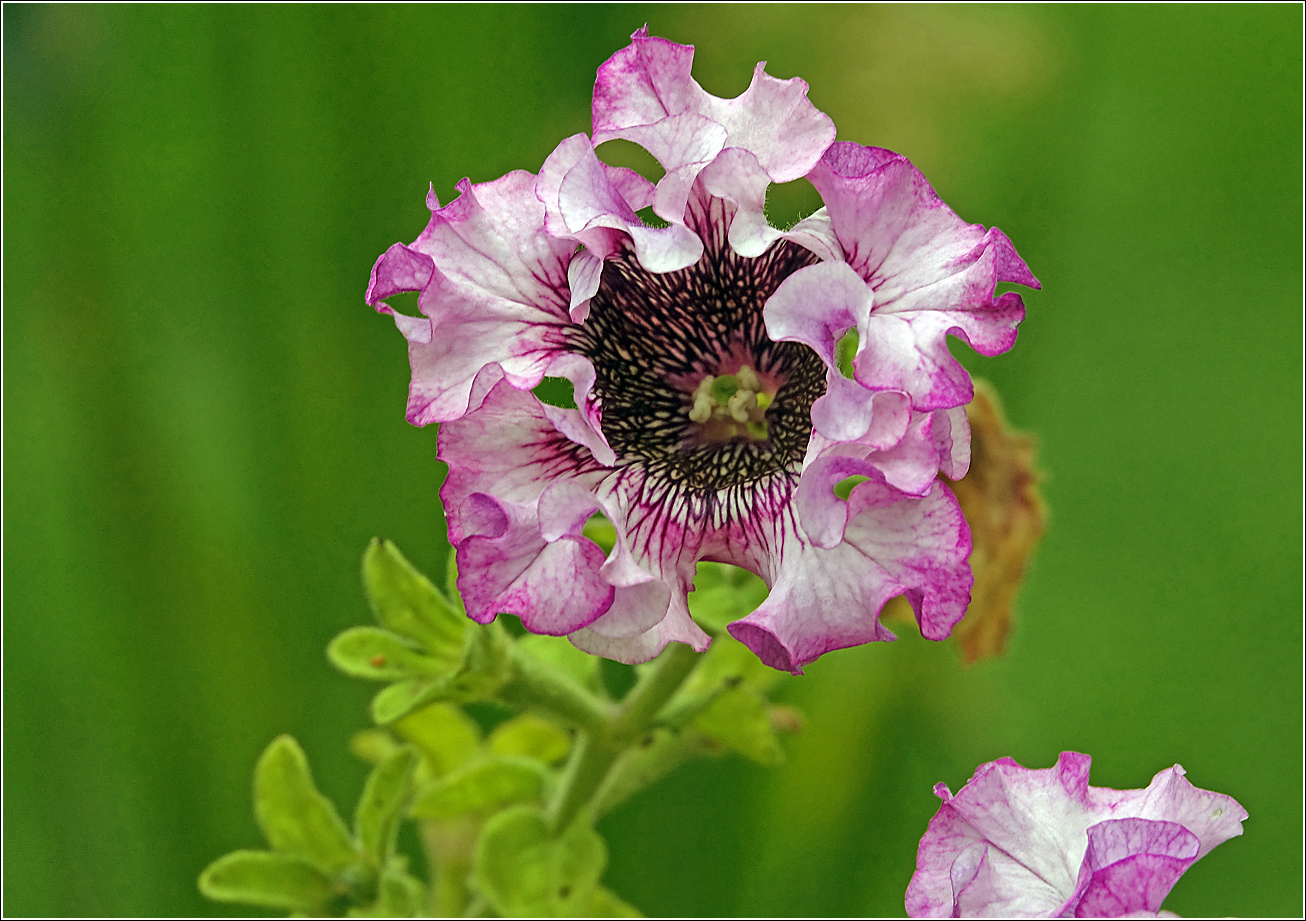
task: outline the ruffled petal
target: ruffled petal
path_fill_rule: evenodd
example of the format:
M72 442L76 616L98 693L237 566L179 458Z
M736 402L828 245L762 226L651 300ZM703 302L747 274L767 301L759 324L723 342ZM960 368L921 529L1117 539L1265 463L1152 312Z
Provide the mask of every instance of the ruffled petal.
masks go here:
M1040 286L1002 231L966 224L940 200L924 177L904 157L882 149L841 142L831 146L809 177L821 194L845 260L874 290L875 306L856 366L858 380L873 388L907 390L917 410L962 406L973 395L969 378L947 351L945 335L958 335L981 354L995 355L1011 347L1025 311L1019 295L1008 293L993 299L997 282L1013 282L1036 288Z
M785 279L764 305L764 318L769 336L776 341L797 341L811 347L827 366L827 392L812 405L812 421L817 434L832 442L861 441L868 449L881 450L889 448L904 436L908 420L909 400L889 392L875 391L843 376L837 364L836 349L840 338L851 329L864 331L871 312L873 295L862 279L842 262L826 262L801 269ZM926 480L934 478L938 464L920 474Z
M1178 764L1158 773L1144 791L1131 791L1134 795L1119 804L1112 812L1115 817L1135 816L1142 818L1179 823L1196 835L1200 843L1199 858L1224 841L1243 833L1242 824L1249 814L1233 797L1197 788L1186 779L1184 769Z
M691 618L686 601L685 588L670 592L670 604L665 616L654 626L636 635L625 637L606 636L598 632L593 625L570 635L571 642L581 650L628 664L637 664L649 661L661 653L670 642L682 642L699 652L706 651L712 640Z
M614 55L598 69L593 106L594 143L620 138L639 144L649 151L666 171L657 188L654 211L674 226L681 224L695 183L701 180L712 194L734 203L735 211L729 230L729 241L742 256L757 256L782 235L767 223L764 213L765 190L769 183L792 181L809 172L836 137L833 122L807 101L807 84L799 79L779 80L764 73L765 62L757 64L749 89L732 100L709 95L691 76L693 48L648 35L646 26L633 35L631 45Z
M599 162L588 137L578 134L564 140L544 163L535 192L546 211L548 231L556 238L583 244L594 259L603 260L613 254L629 237L643 266L651 271L674 271L693 264L702 255L702 244L698 237L684 225L684 201L670 226L663 228L647 227L635 212L647 200L647 188L635 181L630 170L618 170ZM569 305L575 310L583 299L573 296ZM626 198L627 194L637 197L634 203Z
M1065 751L1054 768L1031 770L1006 757L981 766L956 797L941 783L934 790L944 802L921 841L915 874L905 897L910 917L979 916L1078 917L1155 916L1176 879L1209 848L1240 832L1246 813L1232 798L1191 787L1178 766L1158 774L1146 790L1119 791L1088 786L1090 757Z
M462 196L444 208L431 195L432 218L425 231L411 246L395 244L375 263L366 300L379 311L392 315L408 340L413 374L407 410L408 421L420 425L457 419L476 406L470 395L477 375L490 364L498 364L512 385L526 390L539 384L562 346L563 326L568 320L567 264L575 245L554 239L544 231L544 210L534 193L534 175L517 171L492 182L473 186L465 179L458 185ZM429 320L398 315L383 299L406 291L419 291L419 307Z
M469 496L459 511L460 520L477 528L456 546L460 592L469 617L481 623L488 623L501 613L516 614L530 632L557 635L568 634L594 621L612 605L614 589L600 578L599 571L604 559L603 550L589 540L567 536L551 542L543 539L534 508L499 501L481 492Z
M1180 824L1134 818L1104 821L1087 829L1088 846L1081 872L1082 893L1077 895L1074 910L1074 917L1120 917L1142 912L1156 913L1177 880L1197 858L1200 845L1197 837Z
M834 649L895 638L878 620L880 610L891 597L907 595L925 638L944 639L964 613L973 579L966 563L970 550L969 532L954 498L940 482L923 498L906 497L881 482L869 480L856 487L849 497L844 539L832 548L817 547L796 523L779 536L764 575L772 588L766 601L749 616L728 626L732 636L749 646L769 666L799 674L803 665Z
M470 617L486 623L500 613L515 613L533 633L568 634L590 623L610 608L616 590L604 575L605 553L579 532L594 507L590 492L606 472L586 451L559 431L536 399L501 380L492 386L478 409L463 418L441 426L438 456L450 466L441 494L459 564L459 588Z

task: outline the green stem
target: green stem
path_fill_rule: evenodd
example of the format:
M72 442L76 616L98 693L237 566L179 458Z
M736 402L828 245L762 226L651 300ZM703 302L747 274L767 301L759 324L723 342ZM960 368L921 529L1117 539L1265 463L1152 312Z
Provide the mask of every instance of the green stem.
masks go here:
M555 836L565 830L596 793L621 753L621 749L611 744L601 736L583 733L578 736L570 759L549 812L550 827Z
M701 656L689 646L681 643L672 643L624 700L610 734L612 741L624 748L645 731L699 661Z
M495 693L501 701L521 711L538 709L558 717L587 734L605 734L612 724L611 706L578 684L571 676L541 659L522 652L513 644L511 653L509 678Z
M555 835L565 830L596 794L623 751L648 729L654 719L699 661L699 656L690 646L674 642L622 702L615 718L599 731L585 731L578 736L572 755L550 810L550 824Z

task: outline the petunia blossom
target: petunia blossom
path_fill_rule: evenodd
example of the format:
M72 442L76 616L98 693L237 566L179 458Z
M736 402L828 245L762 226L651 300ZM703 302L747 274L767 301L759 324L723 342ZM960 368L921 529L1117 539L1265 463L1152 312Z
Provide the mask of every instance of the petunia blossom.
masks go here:
M442 493L469 616L481 622L512 612L531 631L568 636L580 648L626 662L647 661L673 640L706 649L710 637L691 619L686 599L699 560L732 563L759 574L771 588L766 602L728 629L775 668L795 671L829 650L894 637L877 619L886 600L905 594L926 638L944 639L965 611L971 583L968 528L953 495L937 476L962 477L969 463L968 376L947 351L946 335L956 335L987 356L1011 347L1024 310L1018 294L994 295L998 281L1038 285L1003 233L960 221L903 156L834 140L836 127L808 100L804 81L771 77L760 63L746 92L731 100L709 95L691 76L693 49L641 31L597 71L591 132L564 139L539 169L477 184L464 180L448 206L429 193L430 222L414 243L393 245L373 267L367 302L393 317L408 341L412 375L407 418L415 424L441 423L438 456L450 466ZM807 177L821 193L826 206L789 229L772 228L763 212L768 185ZM665 170L656 182L600 160L595 146L616 138L644 146ZM547 377L569 381L574 406L550 405L533 393ZM585 522L597 514L612 522L616 545L605 550L586 535ZM420 317L395 313L384 299L417 290ZM851 331L858 335L850 376L839 368L839 342ZM845 499L834 488L852 476L862 480Z
M1065 751L1052 769L1025 769L1008 757L982 765L955 797L943 783L934 788L943 803L920 843L915 873L905 895L910 917L1156 917L1166 895L1189 866L1223 841L1241 834L1246 812L1232 797L1196 788L1186 780L1179 764L1158 773L1146 789L1121 791L1088 786L1090 756Z

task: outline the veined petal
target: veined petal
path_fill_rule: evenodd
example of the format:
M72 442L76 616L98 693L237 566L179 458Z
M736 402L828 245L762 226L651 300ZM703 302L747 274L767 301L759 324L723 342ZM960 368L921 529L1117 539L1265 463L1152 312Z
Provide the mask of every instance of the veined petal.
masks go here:
M682 642L700 652L706 650L712 639L690 617L684 587L670 593L670 604L665 616L654 626L638 634L627 637L606 636L596 631L593 625L570 635L571 643L584 651L629 664L637 664L648 661L660 654L670 642Z
M856 366L858 380L875 389L906 389L918 410L963 405L972 395L969 378L947 351L945 335L958 335L983 355L997 354L1011 347L1025 311L1019 295L1010 292L994 300L997 282L1013 282L1037 288L1039 284L1000 230L965 223L940 200L930 185L906 158L883 149L842 142L832 145L809 177L821 194L845 260L874 290L875 306Z
M1132 818L1108 820L1089 827L1087 833L1088 845L1080 875L1082 892L1075 894L1074 917L1121 917L1143 912L1155 914L1177 880L1198 857L1200 845L1196 836L1178 823Z
M775 182L785 182L807 175L836 137L833 122L807 100L808 85L800 79L779 80L765 73L765 62L758 63L748 90L732 100L709 95L691 76L693 48L648 35L646 26L632 35L632 44L616 54L600 67L594 93L593 120L596 142L626 135L627 130L656 124L687 112L698 114L727 130L724 146L750 150ZM668 170L683 164L674 160L661 163Z
M1026 769L1007 757L981 766L956 797L941 783L934 790L943 803L920 843L916 872L906 893L906 907L911 917L1099 917L1154 916L1179 875L1211 847L1240 832L1246 813L1232 798L1191 787L1179 766L1159 773L1147 789L1123 791L1088 786L1090 757L1064 751L1053 769Z
M488 623L501 613L517 614L529 631L562 636L589 624L611 606L614 589L598 576L604 557L602 549L588 539L566 536L551 542L543 539L535 510L527 506L501 502L483 493L470 495L458 513L463 522L493 522L498 525L482 533L472 533L456 546L459 571L476 574L460 581L460 590L468 615L479 623Z
M880 610L891 597L905 594L913 606L924 637L942 640L964 613L973 579L966 563L970 548L969 533L953 496L940 482L923 498L906 497L882 483L870 479L856 487L848 499L848 518L843 541L830 549L815 546L796 524L776 542L779 553L771 556L766 576L772 588L768 599L751 615L730 625L729 632L773 667L801 674L801 666L832 650L895 637L878 620Z
M493 182L473 186L465 179L459 185L462 195L445 208L431 194L432 220L411 247L396 243L375 263L366 300L379 311L393 316L409 342L413 374L406 417L415 425L458 419L471 408L472 384L483 368L496 363L513 385L525 389L537 386L555 357L568 316L567 262L575 245L555 240L543 230L544 209L534 195L534 176L519 170ZM383 299L405 291L419 291L419 307L430 321L398 315Z
M582 243L595 259L605 260L630 239L643 265L651 271L674 271L694 263L702 253L702 242L684 224L684 200L670 227L660 228L646 226L636 213L637 207L644 207L649 199L648 187L637 182L630 171L615 169L599 162L588 137L580 133L563 141L548 158L541 170L536 193L545 210L549 232L558 239ZM656 211L658 198L663 192L660 185L652 197ZM628 194L636 197L634 203L626 198ZM572 307L579 303L573 295Z
M837 365L836 344L849 330L856 329L863 337L873 304L873 294L862 279L843 262L824 262L799 270L785 279L763 307L768 334L777 341L799 341L814 350L827 365L827 390L812 406L812 420L816 433L832 442L866 441L868 447L883 451L897 442L906 432L909 403L906 397L865 387L860 381L846 379ZM917 479L932 480L939 466L923 467ZM888 423L888 428L876 433L875 408L879 408L881 424Z
M566 270L575 246L546 232L544 207L535 194L536 176L520 169L493 181L473 185L467 178L458 182L459 197L445 207L433 209L430 223L410 248L431 257L437 269L454 284L484 297L496 298L561 317L568 300Z
M767 223L764 213L765 189L770 182L785 182L802 177L811 170L836 136L832 121L807 101L807 84L799 79L779 80L764 72L765 61L757 65L750 87L735 99L723 99L707 93L691 76L693 48L648 35L646 26L632 35L632 44L612 57L599 69L593 104L594 143L621 138L644 146L667 171L658 184L655 212L673 225L682 223L695 181L702 180L712 194L730 201L736 206L729 230L729 241L741 255L755 257L782 235Z

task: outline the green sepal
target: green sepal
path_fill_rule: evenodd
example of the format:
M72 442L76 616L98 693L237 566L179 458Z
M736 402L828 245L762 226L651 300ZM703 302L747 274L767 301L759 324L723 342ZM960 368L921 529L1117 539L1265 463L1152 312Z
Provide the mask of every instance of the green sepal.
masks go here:
M460 767L480 752L481 738L479 726L461 708L443 703L435 703L411 713L396 722L393 727L396 733L419 748L432 774L438 778Z
M451 819L468 813L487 814L515 803L532 802L539 799L548 776L547 769L539 762L529 758L496 756L469 764L433 782L418 794L410 810L410 816L419 819Z
M409 746L400 749L376 766L367 779L355 814L355 833L360 848L380 866L385 866L393 853L401 812L410 791L410 783L419 758L417 751Z
M588 908L583 914L588 917L631 918L640 918L644 916L640 911L627 903L605 887L600 886L595 888L590 900Z
M392 542L375 538L369 545L363 557L363 577L369 600L377 620L387 628L417 641L446 669L454 669L462 659L463 637L468 621L464 614L438 591L430 581L406 560Z
M241 903L314 915L323 914L328 901L336 895L337 891L330 878L308 859L292 854L243 850L224 855L206 867L199 876L198 887L203 896L216 901Z
M506 721L498 726L489 736L488 743L491 751L495 754L505 756L520 756L534 759L545 764L554 764L566 757L571 748L572 740L570 735L552 722L539 716L527 713Z
M327 649L328 660L339 670L350 676L374 680L395 681L418 677L435 677L449 672L447 664L417 651L395 633L375 627L362 626L348 629L333 639Z
M585 822L576 822L558 838L551 838L545 816L535 807L518 806L496 814L488 820L477 843L474 867L474 884L492 908L504 917L572 917L584 915L590 906L607 860L607 849L601 837Z
M358 859L347 828L332 803L315 788L304 751L292 737L284 734L273 741L260 758L255 771L254 793L256 817L267 839L275 850L305 858L333 875Z

